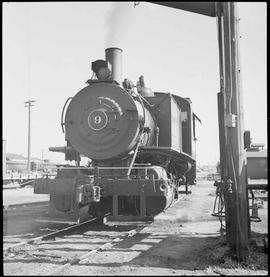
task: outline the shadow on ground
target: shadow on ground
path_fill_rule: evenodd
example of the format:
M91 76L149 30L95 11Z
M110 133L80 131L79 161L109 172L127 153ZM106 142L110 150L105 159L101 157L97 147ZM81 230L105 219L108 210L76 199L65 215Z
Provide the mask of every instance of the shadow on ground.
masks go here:
M207 270L208 268L231 269L237 268L255 270L268 270L268 255L264 253L259 253L253 248L251 248L250 255L246 262L239 263L232 261L229 254L229 250L224 239L219 236L213 236L206 234L202 236L197 235L193 236L185 234L171 235L153 235L149 233L140 233L133 237L119 243L110 249L103 251L99 254L104 256L104 252L106 252L106 259L99 260L98 255L82 265L93 266L111 267L128 266L153 267L187 270Z

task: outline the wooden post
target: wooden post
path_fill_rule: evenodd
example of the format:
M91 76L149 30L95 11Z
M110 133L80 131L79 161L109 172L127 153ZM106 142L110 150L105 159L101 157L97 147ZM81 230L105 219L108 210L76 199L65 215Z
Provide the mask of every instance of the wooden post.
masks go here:
M2 166L3 174L3 179L5 178L6 174L7 167L6 166L6 140L2 140L2 145L3 157L2 155L3 161L3 168Z
M221 111L219 111L220 142L221 146L220 152L223 171L222 176L228 188L225 198L226 220L226 233L232 256L236 256L239 261L244 260L248 253L248 202L246 188L246 176L245 165L246 163L243 139L244 135L243 106L242 101L238 44L239 38L237 26L238 22L236 10L236 6L234 2L221 2L217 4L219 47L220 62L221 94L224 90L224 99L222 99L223 95L219 95L219 100Z
M221 179L223 180L227 177L228 173L227 174L227 170L226 163L227 165L226 158L226 141L225 122L225 112L224 114L225 109L224 98L224 93L222 88L222 91L217 94L218 98L218 113L219 131L219 135L220 155L220 161Z
M113 217L117 217L118 215L118 195L114 194L113 195Z

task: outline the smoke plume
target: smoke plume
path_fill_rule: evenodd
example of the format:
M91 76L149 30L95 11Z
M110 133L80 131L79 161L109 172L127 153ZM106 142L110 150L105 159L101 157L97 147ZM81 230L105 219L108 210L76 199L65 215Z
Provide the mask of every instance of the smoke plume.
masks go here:
M133 2L113 2L111 7L108 12L105 16L105 26L106 30L105 39L106 47L121 47L120 43L122 43L124 38L128 32L131 26L134 21L136 10L133 6Z

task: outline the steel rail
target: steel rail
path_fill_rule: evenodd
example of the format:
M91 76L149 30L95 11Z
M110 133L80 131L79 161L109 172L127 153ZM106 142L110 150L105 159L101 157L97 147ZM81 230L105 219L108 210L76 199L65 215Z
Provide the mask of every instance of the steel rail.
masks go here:
M40 241L53 239L54 238L58 236L63 235L82 227L83 226L88 224L89 223L97 220L97 218L93 218L85 222L71 226L61 229L45 235L30 239L16 244L8 247L2 251L6 252L16 252L16 249L28 244L32 244L36 243Z
M49 203L49 200L45 201L35 202L26 203L10 204L3 205L3 212L7 212L12 211L16 209L20 209L25 210L23 209L37 208L48 207Z

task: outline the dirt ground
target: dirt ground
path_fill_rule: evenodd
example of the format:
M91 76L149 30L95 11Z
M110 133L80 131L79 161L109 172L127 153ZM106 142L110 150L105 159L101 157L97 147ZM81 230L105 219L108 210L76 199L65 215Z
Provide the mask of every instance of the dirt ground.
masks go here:
M220 221L215 217L211 216L215 199L215 188L212 181L200 181L197 186L193 187L191 195L186 196L167 211L156 217L154 223L146 227L139 233L132 237L116 243L109 249L102 250L81 263L70 267L63 271L61 275L268 275L268 255L264 253L259 253L251 244L250 249L250 254L246 262L240 263L231 260L229 254L229 250L225 242L225 238L220 236ZM23 275L24 271L29 272L26 267L33 268L38 268L37 274L42 275L49 274L45 269L51 266L45 263L39 264L29 262L27 265L20 266L20 262L14 263L4 263L4 271L5 275ZM252 237L267 236L267 202L265 202L263 208L259 209L259 214L262 218L262 222L258 223L252 223Z

